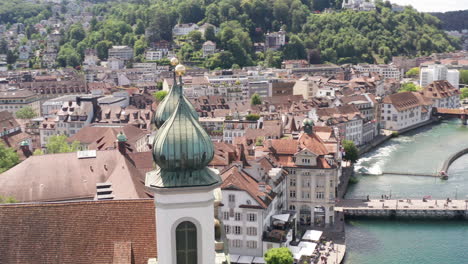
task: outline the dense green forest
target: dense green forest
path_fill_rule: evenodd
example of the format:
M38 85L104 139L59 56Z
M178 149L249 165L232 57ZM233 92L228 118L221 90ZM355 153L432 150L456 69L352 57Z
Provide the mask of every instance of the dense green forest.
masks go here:
M441 20L442 24L442 28L446 30L451 30L449 31L455 30L460 31L464 29L468 29L468 10L465 10L461 11L455 11L440 13L431 13L431 15L433 15L437 17Z
M33 3L22 0L7 0L3 1L0 1L0 24L26 23L29 24L38 22L44 19L48 19L52 14L50 5Z
M90 30L86 32L80 24L71 26L65 34L58 57L59 66L75 66L80 64L86 48L95 48L101 60L107 58L107 49L113 45L122 44L134 47L136 61L142 61L144 50L153 42L161 40L172 41L172 27L178 23L210 23L221 29L215 36L213 29L209 28L204 37L198 32L193 32L187 36L175 40L178 55L182 60L194 62L210 68L220 68L239 67L258 64L275 67L279 67L282 59L304 59L309 58L312 63L331 63L388 62L394 55L405 55L409 56L426 55L436 52L452 51L459 47L458 41L448 37L440 28L441 24L440 20L428 14L420 13L408 7L402 13L392 12L390 2L377 2L377 10L369 12L357 12L349 10L338 10L343 0L171 0L148 0L116 1L94 0L95 5L90 10L95 17L104 16L104 21L92 20ZM253 43L263 42L266 33L281 30L286 30L288 44L278 51L270 51L263 53L254 53ZM201 58L201 44L206 40L211 40L217 43L217 48L224 50L207 59ZM47 7L42 9L38 14L48 11Z

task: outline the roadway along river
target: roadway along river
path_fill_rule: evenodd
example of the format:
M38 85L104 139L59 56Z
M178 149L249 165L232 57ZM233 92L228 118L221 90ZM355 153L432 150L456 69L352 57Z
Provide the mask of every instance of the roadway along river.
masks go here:
M457 120L449 120L433 126L428 126L403 135L387 142L377 149L363 156L355 166L359 183L351 185L345 198L361 198L366 196L379 197L383 194L389 195L393 198L407 198L420 199L424 196L429 195L435 198L468 199L468 155L463 156L453 163L448 172L449 176L448 182L437 178L414 176L380 175L386 171L411 172L432 174L437 173L445 159L462 148L468 147L468 127L464 126ZM399 221L377 220L354 220L347 223L346 235L348 248L345 264L441 264L463 264L468 263L468 221ZM361 172L374 175L362 175Z

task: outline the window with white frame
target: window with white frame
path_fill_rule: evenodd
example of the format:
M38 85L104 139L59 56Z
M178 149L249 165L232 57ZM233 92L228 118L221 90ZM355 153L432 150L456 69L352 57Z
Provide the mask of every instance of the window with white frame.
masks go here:
M296 186L296 179L292 178L290 180L290 186Z
M257 241L247 241L247 247L250 248L254 249L257 248Z
M235 195L233 194L229 194L228 199L229 197L229 202L235 202Z
M250 213L248 214L247 215L247 220L250 222L255 222L256 220L256 216L258 216L254 213Z
M296 192L292 190L291 192L290 190L290 198L296 198Z
M225 232L226 234L230 234L231 230L231 227L228 225L224 225Z
M257 228L255 227L247 227L246 231L247 233L247 235L252 236L256 236L257 234Z
M324 199L324 193L322 192L317 192L316 194L316 198L319 199Z
M234 234L238 235L241 234L241 227L239 226L234 226Z
M224 213L223 211L223 220L229 220L229 212L225 211Z
M231 240L231 246L234 248L238 248L242 247L242 240L234 239L236 240Z
M241 213L235 213L235 221L240 221L241 219Z

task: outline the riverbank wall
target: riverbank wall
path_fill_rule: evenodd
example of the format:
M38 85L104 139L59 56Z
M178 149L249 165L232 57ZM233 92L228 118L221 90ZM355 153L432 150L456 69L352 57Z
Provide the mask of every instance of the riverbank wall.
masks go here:
M349 179L353 176L354 176L354 165L353 165L346 167L342 167L342 174L339 180L339 184L337 190L337 196L339 199L343 199L348 187L349 183Z
M370 142L362 146L358 147L358 151L359 155L362 155L376 148L380 145L382 144L393 137L393 133L389 133L386 135L379 135L376 137ZM436 123L440 122L440 120L435 118L426 121L397 131L393 131L399 134L403 134L422 127Z
M385 142L391 138L393 138L392 137L391 133L390 135L379 135L373 140L367 144L358 148L358 154L361 155L362 155L374 149Z

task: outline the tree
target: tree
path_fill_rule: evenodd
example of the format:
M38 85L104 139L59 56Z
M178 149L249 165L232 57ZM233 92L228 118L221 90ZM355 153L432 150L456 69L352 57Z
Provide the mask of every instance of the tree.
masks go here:
M145 32L145 27L143 21L139 19L136 25L135 30L134 29L135 34L140 35L144 34Z
M260 105L262 103L261 96L260 98L259 94L256 93L252 95L251 100L251 104L254 105Z
M7 64L14 64L18 58L17 54L10 50L8 50L7 53L6 60Z
M0 173L2 173L7 170L19 163L19 157L15 150L11 148L6 147L3 143L0 143Z
M77 51L74 49L70 43L67 43L61 47L57 57L57 61L60 66L65 67L69 66L70 67L75 67L81 64L81 58Z
M412 68L405 73L406 76L409 77L410 77L414 78L419 77L420 71L419 67L416 67Z
M210 26L208 26L205 31L204 36L204 37L207 41L209 40L215 42L216 42L216 39L214 27Z
M155 92L153 95L156 100L156 101L160 102L167 96L168 92L166 91L157 91L159 92Z
M135 57L140 55L143 54L146 48L146 42L143 37L141 38L135 42L134 49Z
M460 70L460 83L463 84L468 85L468 70Z
M203 42L203 37L201 32L196 30L194 31L193 31L188 34L188 38L193 45L195 49L196 50L197 50L201 49Z
M27 106L22 108L16 112L16 117L20 119L29 119L33 118L37 116L37 113L29 106Z
M343 159L352 162L350 163L355 163L359 158L358 150L353 141L349 140L343 140L342 143L343 149L344 147L345 154L343 158Z
M98 58L102 60L106 60L108 57L108 51L112 46L112 42L105 40L101 41L96 44L96 49Z
M256 114L249 114L245 116L245 119L249 121L256 121L260 119L260 115Z
M0 43L0 54L6 54L8 51L8 41L7 43L6 38L1 38Z
M265 254L265 260L267 264L293 264L294 260L293 256L291 252L288 248L282 247L280 248L272 248L268 250Z
M73 152L78 151L80 142L76 141L75 141L70 144L67 141L67 137L64 135L56 135L50 137L48 142L46 145L47 153L49 154L58 153L62 153Z
M421 87L411 82L407 83L404 83L398 91L399 92L416 92L422 89Z
M45 153L40 149L36 149L33 153L34 157L35 156L43 155Z
M14 198L10 196L7 197L3 196L0 195L0 204L19 203L17 202L19 201Z
M461 88L460 90L461 92L460 99L463 99L468 98L468 88Z

